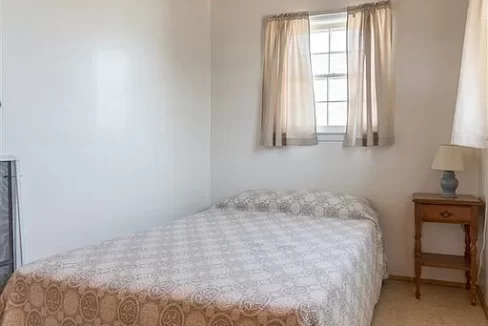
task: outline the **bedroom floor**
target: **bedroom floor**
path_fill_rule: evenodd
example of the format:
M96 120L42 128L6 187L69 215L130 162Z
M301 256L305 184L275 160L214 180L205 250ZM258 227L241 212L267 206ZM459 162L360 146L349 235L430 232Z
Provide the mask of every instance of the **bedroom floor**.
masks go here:
M480 305L474 307L469 304L469 296L468 291L458 288L445 287L432 285L422 285L421 289L422 293L422 300L417 300L414 296L414 284L407 282L389 280L383 287L381 297L375 311L375 315L372 326L416 325L414 326L432 325L467 326L488 325L488 322Z

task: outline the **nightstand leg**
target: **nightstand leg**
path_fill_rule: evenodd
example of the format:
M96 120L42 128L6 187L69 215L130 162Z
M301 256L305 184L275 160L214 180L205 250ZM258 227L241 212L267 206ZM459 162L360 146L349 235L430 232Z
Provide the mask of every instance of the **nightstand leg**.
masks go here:
M420 212L416 212L415 217L416 221L415 226L415 281L416 291L415 295L417 299L420 299L420 289L421 275L422 261L421 246L422 224ZM418 207L415 208L418 210Z
M471 266L470 270L471 274L471 288L470 292L471 298L471 305L476 306L477 280L478 269L477 262L477 236L478 238L477 229L477 223L475 218L475 222L471 223L470 236L470 256Z
M471 241L470 232L470 225L466 224L464 225L465 237L465 252L464 254L465 260L469 266L471 261L470 254ZM470 290L471 286L471 275L470 271L466 271L465 273L466 279L466 289Z

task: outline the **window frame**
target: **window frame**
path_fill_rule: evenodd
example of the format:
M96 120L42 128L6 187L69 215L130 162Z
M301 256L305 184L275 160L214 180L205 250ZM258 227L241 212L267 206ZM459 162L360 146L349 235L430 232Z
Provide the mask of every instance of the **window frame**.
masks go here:
M340 13L328 14L311 15L310 20L310 28L311 34L322 31L329 31L335 28L347 28L347 14L345 11ZM346 126L330 125L321 126L317 125L316 128L319 141L324 142L340 142L344 140L344 136L346 132ZM347 72L339 74L335 73L323 74L313 74L314 83L317 78L323 78L328 80L330 78L347 78ZM347 57L347 51L331 51L331 36L329 33L329 44L328 48L329 52L317 52L310 55L323 55L340 54L345 53ZM327 101L315 101L315 104L324 103L346 103L347 107L347 101L330 101L328 91L327 93ZM330 56L328 60L329 67L328 71L330 72ZM333 22L335 20L338 22ZM329 83L327 87L329 88Z

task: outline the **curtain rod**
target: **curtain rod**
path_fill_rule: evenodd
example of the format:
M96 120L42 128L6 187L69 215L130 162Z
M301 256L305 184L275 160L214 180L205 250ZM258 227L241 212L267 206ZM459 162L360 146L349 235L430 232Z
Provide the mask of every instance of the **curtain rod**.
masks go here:
M334 14L343 13L347 13L348 9L348 7L344 7L344 8L332 10L320 11L310 12L311 17L312 16L316 16ZM350 8L354 9L361 8L374 7L379 6L390 5L390 0L385 0L387 1L374 2L366 3L362 5L349 7Z
M330 10L322 11L318 11L310 12L310 15L313 16L329 15L330 14L346 13L347 12L347 8L345 7L341 9Z

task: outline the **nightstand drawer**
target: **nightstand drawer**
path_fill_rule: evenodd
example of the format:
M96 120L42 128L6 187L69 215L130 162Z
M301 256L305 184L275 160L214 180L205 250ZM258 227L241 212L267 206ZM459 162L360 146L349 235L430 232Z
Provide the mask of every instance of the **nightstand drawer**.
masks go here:
M471 207L453 206L429 205L422 205L421 211L422 221L443 222L471 222Z

